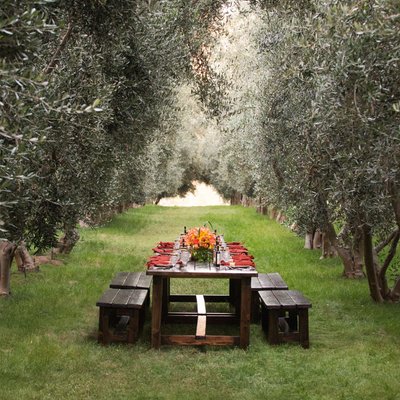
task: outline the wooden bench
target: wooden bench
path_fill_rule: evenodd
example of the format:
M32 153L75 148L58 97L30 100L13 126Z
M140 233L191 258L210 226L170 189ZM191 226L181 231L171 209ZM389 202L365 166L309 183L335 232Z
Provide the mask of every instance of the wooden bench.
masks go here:
M301 344L303 348L309 348L309 342L308 309L312 306L309 300L304 297L299 291L285 290L271 290L258 291L261 302L262 314L262 327L267 336L267 339L270 344L279 344L285 342L297 342Z
M275 272L276 273L259 273L257 277L251 278L251 317L253 323L258 323L260 320L260 302L259 291L272 290L288 290L288 286L282 278L280 274Z
M115 276L110 284L110 288L123 289L135 289L137 288L150 290L150 288L152 281L152 276L146 275L146 272L118 272ZM149 306L150 304L150 296L147 297L146 305Z
M99 324L98 339L99 343L106 345L114 341L133 343L138 339L139 331L143 328L145 317L145 304L149 293L147 289L119 289L111 288L106 290L96 304L99 308Z

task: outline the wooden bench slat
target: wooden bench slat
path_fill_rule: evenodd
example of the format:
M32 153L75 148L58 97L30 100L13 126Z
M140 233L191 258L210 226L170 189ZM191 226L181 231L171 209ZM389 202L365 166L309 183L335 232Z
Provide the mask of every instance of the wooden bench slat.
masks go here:
M296 303L290 296L286 290L276 290L272 291L272 292L281 305L283 307L287 309L295 309L296 307Z
M137 284L138 288L141 288L146 289L144 288L150 289L151 284L153 279L152 276L148 275L147 276L145 272L141 272L140 275L139 279Z
M109 289L104 292L99 300L96 304L98 306L106 306L113 303L115 296L117 295L118 289Z
M118 306L121 308L128 306L130 297L131 297L131 290L115 289L108 289L111 290L117 290L116 296L115 297L113 301L113 305Z
M118 286L122 286L126 280L126 279L129 274L129 272L118 272L114 278L113 277L112 284ZM111 284L110 287L112 287Z
M205 300L203 295L196 295L197 308L197 312L199 315L203 315L206 314L206 309Z
M293 300L296 304L298 308L311 308L312 306L311 302L306 298L305 298L301 292L292 290L294 291L288 291L288 294Z
M273 273L259 273L257 277L253 277L251 280L251 291L264 290L283 290L283 289L287 290L288 286L278 272Z
M139 272L133 272L129 273L124 284L125 287L129 287L134 288L138 287L138 283L140 276L141 273Z
M118 272L110 284L110 288L127 289L133 289L137 288L146 289L150 289L151 284L152 280L152 276L148 276L145 272Z
M109 288L103 294L99 301L95 304L101 307L124 308L141 308L143 305L148 293L147 289L121 289Z
M271 290L275 289L275 285L271 279L270 278L270 274L259 274L258 278L262 288L267 290Z
M252 291L256 291L262 289L262 286L260 282L258 277L252 277L251 280L251 289Z
M265 290L258 292L262 302L269 308L279 309L281 306L280 302L278 300L271 291Z
M288 285L286 283L282 278L280 274L275 272L276 273L269 273L268 276L271 281L275 286L276 288L287 289L288 289Z
M130 292L132 292L129 298L128 303L129 306L133 306L135 308L141 308L143 305L145 301L148 294L148 291L145 289L135 289Z

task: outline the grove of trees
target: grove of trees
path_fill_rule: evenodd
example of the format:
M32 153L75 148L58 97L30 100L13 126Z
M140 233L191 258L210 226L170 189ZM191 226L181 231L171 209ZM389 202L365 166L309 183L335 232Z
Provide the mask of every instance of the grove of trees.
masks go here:
M135 202L141 204L190 190L194 178L211 183L228 199L242 194L263 206L279 209L311 243L322 242L323 256L339 255L347 277L367 276L372 299L377 302L400 300L400 274L395 256L400 234L400 3L396 0L255 0L251 1L173 0L167 1L55 0L3 0L0 11L1 96L0 101L0 212L0 294L9 294L9 272L14 253L26 249L37 252L54 247L69 252L78 238L76 227L79 220L96 225Z

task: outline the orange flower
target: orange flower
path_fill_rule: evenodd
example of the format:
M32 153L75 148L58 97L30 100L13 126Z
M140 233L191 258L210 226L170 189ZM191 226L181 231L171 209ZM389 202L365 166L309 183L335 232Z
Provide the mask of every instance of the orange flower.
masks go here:
M199 228L197 227L191 228L187 233L184 238L185 243L190 246L191 246L195 249L203 248L204 249L213 249L215 245L216 241L216 237L214 233L209 229L203 226Z

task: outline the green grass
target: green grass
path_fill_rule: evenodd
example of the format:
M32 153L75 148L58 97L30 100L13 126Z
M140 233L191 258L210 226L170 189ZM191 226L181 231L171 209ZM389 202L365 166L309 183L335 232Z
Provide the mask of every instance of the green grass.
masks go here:
M341 278L342 267L337 259L319 260L319 253L304 250L302 240L275 222L256 214L254 210L239 207L169 208L146 206L117 217L107 226L97 229L82 229L82 239L65 261L65 266L43 266L40 273L31 273L26 278L15 272L12 276L12 297L0 300L0 399L114 399L264 399L400 399L400 382L398 378L400 363L400 305L376 305L369 299L367 280L355 281ZM158 351L150 349L150 325L146 324L142 337L135 346L117 345L102 348L96 341L98 311L94 304L117 271L142 270L145 260L158 240L174 239L184 227L202 224L210 220L226 239L244 241L255 257L259 272L280 272L290 288L301 290L314 304L310 312L310 350L305 350L296 345L269 346L258 325L251 325L251 344L247 352L237 348L220 348L164 347ZM192 281L187 279L175 282L172 290L179 292L224 292L227 284L221 280Z

